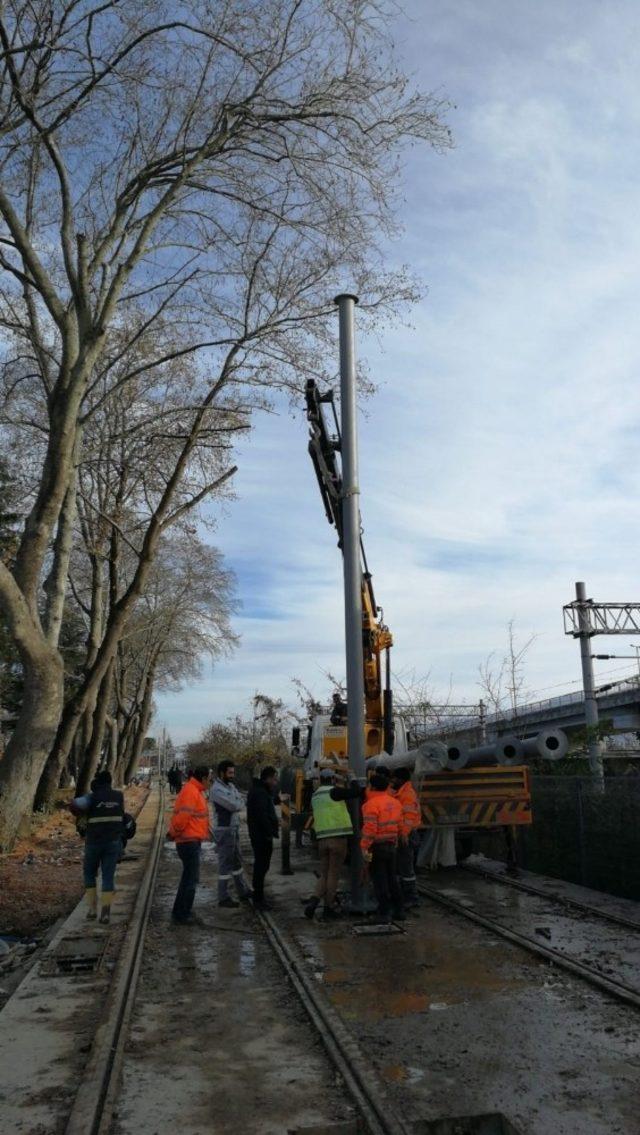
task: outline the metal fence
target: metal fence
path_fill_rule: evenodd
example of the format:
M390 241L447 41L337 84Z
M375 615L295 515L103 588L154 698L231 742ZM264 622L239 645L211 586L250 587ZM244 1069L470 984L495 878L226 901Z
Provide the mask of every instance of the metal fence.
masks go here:
M590 778L562 776L533 776L532 781L533 825L528 829L519 829L519 860L523 868L624 897L640 901L640 775L606 777L602 790ZM498 858L504 858L503 846L495 836L489 852Z

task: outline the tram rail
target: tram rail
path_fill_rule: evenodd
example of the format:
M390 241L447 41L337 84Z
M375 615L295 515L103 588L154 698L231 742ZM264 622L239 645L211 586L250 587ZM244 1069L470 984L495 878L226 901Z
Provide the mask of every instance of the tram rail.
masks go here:
M541 942L534 937L505 925L497 919L470 907L435 887L420 881L417 886L420 894L450 911L480 926L535 955L553 963L559 967L621 1002L640 1010L640 989L614 977L607 976L588 963L571 958L561 950ZM537 898L545 899L547 896L532 888Z
M144 872L110 990L105 1017L96 1031L90 1058L85 1068L71 1111L64 1128L64 1135L108 1135L112 1125L122 1061L144 948L146 931L151 909L162 849L165 826L165 804L164 789L161 784L158 812Z
M621 927L640 933L640 922L602 909L568 896L536 887L519 878L508 876L484 869L481 865L463 863L462 867L465 871L496 883L516 889L542 899L548 899L556 902L560 905L573 909Z
M411 1128L397 1115L397 1111L387 1099L381 1086L372 1072L370 1064L362 1053L359 1046L325 996L317 990L296 950L281 931L272 916L261 910L259 917L268 940L336 1069L342 1078L370 1135L410 1135Z
M90 1058L84 1070L63 1135L109 1135L112 1129L124 1054L144 950L145 939L161 857L165 824L164 799L162 795L143 877L113 980L104 1018L96 1032ZM256 912L266 939L312 1024L358 1113L359 1129L371 1135L409 1135L411 1128L399 1117L358 1044L324 994L317 989L294 945L267 912Z

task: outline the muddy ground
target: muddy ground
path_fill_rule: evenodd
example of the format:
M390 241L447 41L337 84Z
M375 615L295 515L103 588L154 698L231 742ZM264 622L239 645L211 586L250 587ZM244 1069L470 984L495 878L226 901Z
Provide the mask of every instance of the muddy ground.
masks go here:
M126 1051L113 1135L163 1135L177 1130L182 1135L278 1135L303 1130L317 1133L335 1131L334 1124L352 1124L356 1114L341 1082L267 943L259 920L248 906L226 911L216 907L216 860L210 843L203 846L202 882L195 905L204 925L173 926L169 918L181 867L173 844L165 844Z
M19 840L11 854L0 858L0 938L5 935L18 938L39 937L59 919L69 913L82 894L82 862L84 843L76 833L74 818L65 807L71 794L66 794L51 814L34 816L30 835ZM125 793L127 810L136 816L147 795L147 787L138 786L127 789Z
M338 1012L382 1082L399 1116L417 1126L465 1117L501 1114L519 1135L636 1135L640 1046L638 1014L555 967L426 901L399 936L357 937L351 918L328 924L303 918L301 901L314 886L314 859L306 852L293 854L294 877L281 876L277 848L267 887L275 899L274 920L294 941L304 966ZM205 845L201 887L196 904L205 925L172 929L168 919L179 868L174 849L167 845L156 896L129 1041L115 1135L156 1135L179 1128L186 1135L253 1133L273 1135L311 1125L324 1132L354 1114L260 930L247 909L219 910L215 904L216 861L209 844ZM512 892L506 900L516 911L525 905L523 896Z

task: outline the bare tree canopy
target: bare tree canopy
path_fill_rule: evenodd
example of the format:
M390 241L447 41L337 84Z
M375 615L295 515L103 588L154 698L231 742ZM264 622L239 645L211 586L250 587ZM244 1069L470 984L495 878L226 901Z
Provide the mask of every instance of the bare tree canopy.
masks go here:
M117 642L146 582L163 530L178 517L186 496L192 508L226 482L232 470L224 441L218 449L219 476L191 495L183 480L194 472L194 453L204 437L246 426L246 414L274 387L297 389L308 374L323 377L322 357L333 293L348 278L370 319L392 315L417 293L406 273L387 271L381 260L381 241L394 231L399 156L405 143L451 144L441 98L413 92L392 61L383 2L316 0L147 0L142 4L80 0L14 0L3 5L0 20L0 303L2 397L5 421L14 415L39 438L38 457L25 465L28 508L11 567L0 560L0 603L24 670L24 704L0 768L0 848L10 845L21 815L29 808L62 716L65 678L58 643L73 536L85 437L94 437L92 422L119 393L151 376L167 390L191 359L190 402L170 393L173 455L140 548L140 574L116 605L117 616L100 648L91 683L108 683ZM87 686L78 714L94 696Z

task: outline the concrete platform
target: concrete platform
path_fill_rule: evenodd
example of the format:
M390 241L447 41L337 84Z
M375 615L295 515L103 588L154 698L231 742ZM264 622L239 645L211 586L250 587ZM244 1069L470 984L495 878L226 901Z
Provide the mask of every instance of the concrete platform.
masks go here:
M121 863L116 874L116 890L111 923L107 928L86 922L84 902L79 903L54 936L42 960L30 970L0 1012L0 1132L4 1135L49 1135L60 1130L67 1116L92 1045L92 1037L104 1011L113 971L144 869L156 819L159 800L157 791L151 793L138 817L135 841L129 847L139 858Z

